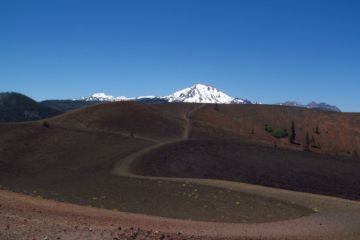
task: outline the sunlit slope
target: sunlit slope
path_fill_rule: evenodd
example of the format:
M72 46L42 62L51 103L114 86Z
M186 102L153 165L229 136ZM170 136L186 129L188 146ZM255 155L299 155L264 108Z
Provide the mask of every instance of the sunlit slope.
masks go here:
M306 136L308 133L308 144L311 151L324 153L337 154L352 156L358 156L360 152L360 114L356 113L345 113L327 112L293 107L260 105L208 105L192 115L193 124L191 137L196 138L239 138L260 143L264 143L280 147L302 150L306 147L307 143ZM288 137L277 139L269 132L265 130L266 125L270 127L274 130L282 131L286 129L288 133ZM289 138L292 132L291 127L293 122L295 126L295 144L290 144Z
M128 136L144 137L156 140L160 140L176 138L181 136L184 130L185 122L183 116L183 108L179 111L175 112L172 110L155 105L148 105L135 102L114 102L116 103L103 104L73 111L55 118L51 119L51 123L62 127L74 129L82 129L92 131L99 131L117 133L121 133Z

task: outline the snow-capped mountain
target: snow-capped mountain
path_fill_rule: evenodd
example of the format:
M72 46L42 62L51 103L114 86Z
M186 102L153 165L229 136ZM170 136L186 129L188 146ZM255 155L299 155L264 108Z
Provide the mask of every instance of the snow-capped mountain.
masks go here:
M122 96L116 97L102 93L96 93L90 96L77 99L73 99L76 101L94 102L95 105L98 102L130 101L137 101L145 103L162 103L173 102L196 103L229 104L259 104L259 103L240 98L230 96L210 85L202 84L196 84L192 86L175 92L167 96L150 96L132 97L128 97ZM325 103L321 103L311 102L307 105L292 101L287 101L287 102L275 104L278 105L300 107L312 109L316 109L326 111L331 111L340 112L341 110L335 106Z
M192 86L176 92L166 97L169 102L176 102L199 103L212 103L227 104L234 103L243 104L247 101L239 98L234 98L226 94L212 86L203 84L196 84Z
M96 93L92 95L87 97L83 97L77 100L90 101L94 101L109 102L118 101L141 100L148 100L148 101L152 99L156 101L161 100L161 101L174 102L199 103L211 103L228 104L232 103L237 104L248 104L252 102L244 99L232 97L226 94L212 86L203 84L195 84L195 85L176 92L170 95L162 97L154 96L147 96L135 97L129 98L124 96L116 97L102 93Z

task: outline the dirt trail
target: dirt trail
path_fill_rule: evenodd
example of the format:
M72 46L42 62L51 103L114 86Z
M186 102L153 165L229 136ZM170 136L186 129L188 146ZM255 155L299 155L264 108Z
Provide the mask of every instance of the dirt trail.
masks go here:
M167 144L171 144L189 139L189 135L191 130L191 115L205 105L200 105L189 112L185 117L187 124L182 138L156 144L132 154L119 161L112 170L112 174L120 176L124 176L142 179L154 179L168 181L188 182L216 187L220 187L255 195L266 198L273 198L287 201L313 210L318 213L312 215L296 219L280 222L274 222L262 224L221 224L219 225L211 223L192 223L204 234L212 236L235 237L245 237L267 239L329 239L356 240L360 239L360 202L340 199L338 198L306 193L297 192L241 183L220 180L204 179L176 178L141 176L132 173L130 167L132 163L146 154ZM192 228L180 229L188 234L199 234L199 232L194 233ZM178 225L174 223L174 229L177 229Z
M137 175L135 175L131 174L130 168L131 164L132 163L137 159L156 149L160 148L168 144L172 144L175 143L189 139L189 136L191 128L191 121L190 119L191 115L197 111L205 106L204 104L201 104L185 114L184 119L186 121L186 125L185 127L183 136L180 138L162 142L152 145L139 151L129 155L116 163L113 169L112 169L111 173L118 176L126 176L137 177Z
M192 114L204 107L207 105L204 104L202 104L196 107L185 115L185 119L187 123L184 133L183 138L182 140L186 140L189 139L189 136L191 128L191 122L190 118Z

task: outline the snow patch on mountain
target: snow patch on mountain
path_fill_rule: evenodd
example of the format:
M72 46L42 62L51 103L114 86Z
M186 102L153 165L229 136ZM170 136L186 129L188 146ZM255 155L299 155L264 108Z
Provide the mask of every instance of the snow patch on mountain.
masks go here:
M192 86L176 92L172 94L167 97L170 103L171 102L177 102L198 103L231 103L234 98L233 98L213 87L213 86L201 84L196 84Z
M121 101L125 101L130 99L124 96L115 97L111 95L108 95L104 93L95 93L90 96L86 97L83 97L77 100L90 101L104 101L108 102Z

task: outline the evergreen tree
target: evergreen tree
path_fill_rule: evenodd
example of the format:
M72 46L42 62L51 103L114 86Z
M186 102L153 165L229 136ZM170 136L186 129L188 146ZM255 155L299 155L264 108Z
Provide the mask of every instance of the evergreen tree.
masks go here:
M43 124L44 127L49 128L50 128L50 126L48 122L46 121L44 121Z
M296 134L295 123L296 122L292 121L291 128L290 142L291 144L295 144Z
M309 134L310 133L306 132L305 144L304 149L306 151L310 151L310 141Z

